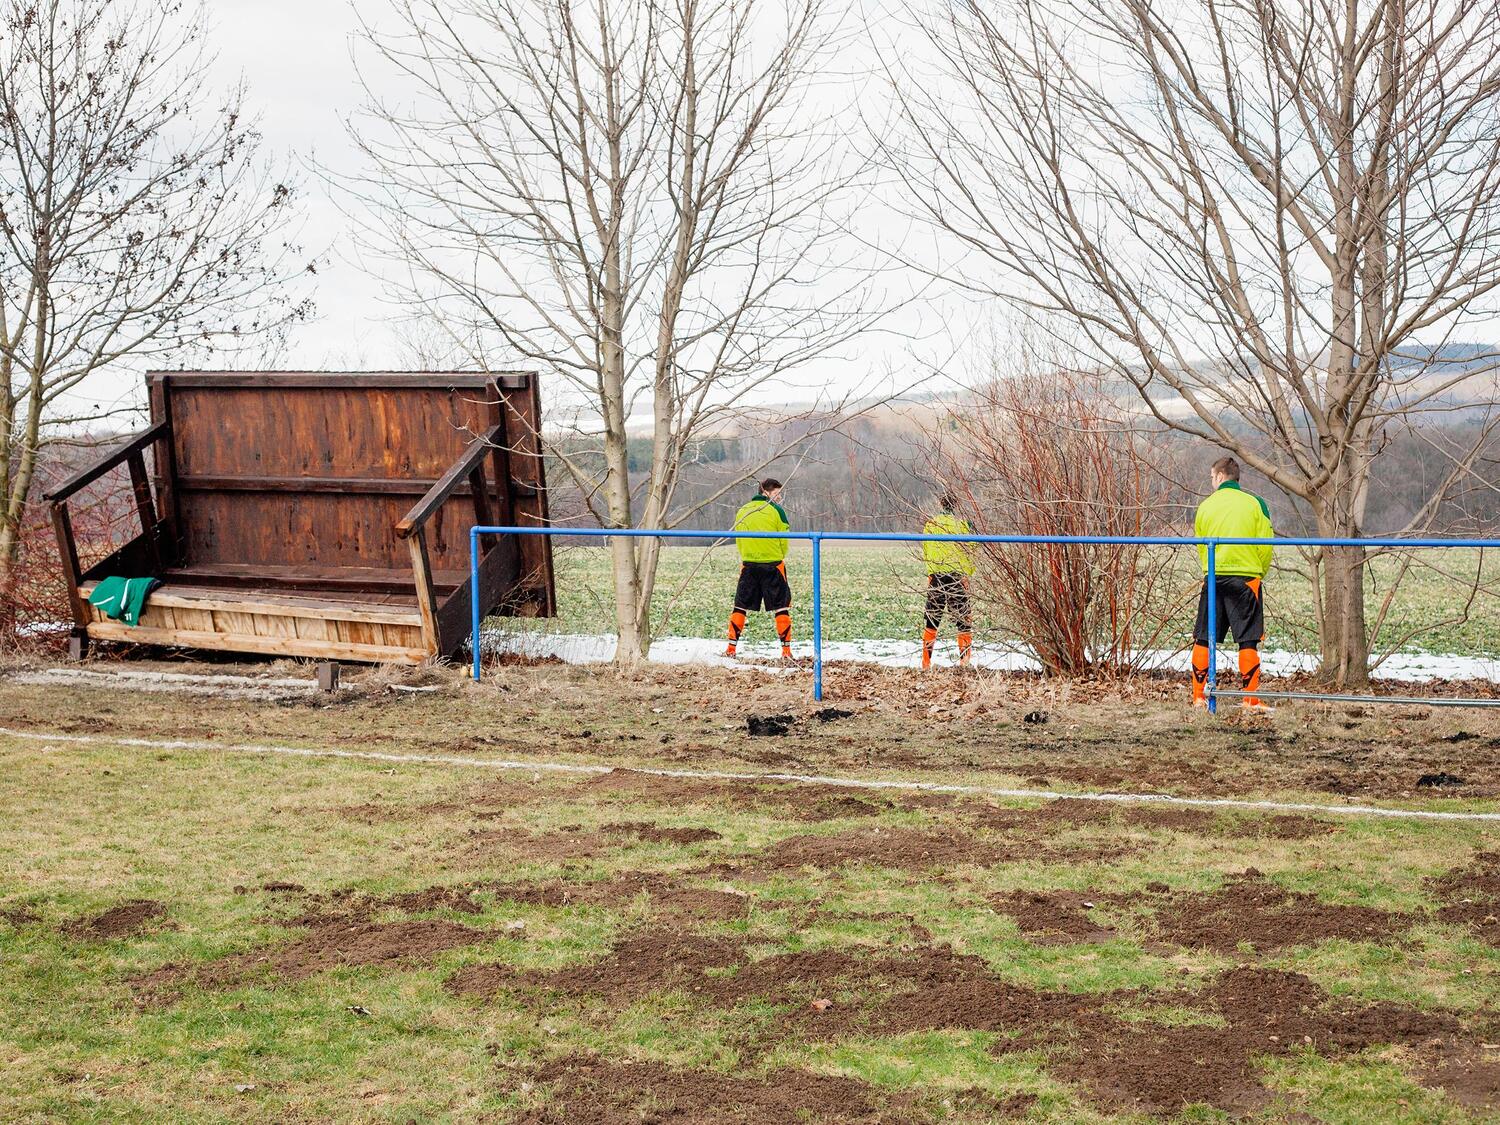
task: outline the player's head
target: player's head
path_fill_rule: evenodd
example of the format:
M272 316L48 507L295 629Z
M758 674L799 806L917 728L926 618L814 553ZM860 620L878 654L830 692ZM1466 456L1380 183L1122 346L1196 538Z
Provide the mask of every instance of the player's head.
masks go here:
M783 484L775 478L768 477L759 483L759 492L773 502L781 499Z
M1231 456L1225 456L1214 462L1211 468L1211 474L1212 484L1215 489L1230 481L1239 482L1241 470L1239 462Z
M941 510L946 513L952 513L955 509L955 500L951 494L943 494L938 497L938 504Z

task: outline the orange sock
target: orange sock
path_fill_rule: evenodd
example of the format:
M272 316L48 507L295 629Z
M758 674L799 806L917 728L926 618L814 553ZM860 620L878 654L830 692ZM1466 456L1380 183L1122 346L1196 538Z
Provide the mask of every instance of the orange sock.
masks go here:
M1206 695L1206 688L1209 660L1209 650L1207 646L1194 644L1192 651L1192 697L1195 703L1205 700Z
M970 663L972 640L972 634L965 632L961 632L957 634L957 640L961 665L966 665Z
M728 635L728 644L725 655L730 656L735 655L738 641L746 623L746 614L737 609L732 612L729 620Z
M1258 651L1254 648L1240 648L1238 656L1239 666L1243 689L1248 692L1254 692L1259 688L1261 675L1261 667ZM1255 706L1259 701L1252 695L1244 698L1243 703Z
M928 669L931 665L937 632L936 628L924 628L922 639L922 647L921 668Z
M777 632L782 644L782 657L791 657L792 620L790 613L784 610L777 613L775 618Z

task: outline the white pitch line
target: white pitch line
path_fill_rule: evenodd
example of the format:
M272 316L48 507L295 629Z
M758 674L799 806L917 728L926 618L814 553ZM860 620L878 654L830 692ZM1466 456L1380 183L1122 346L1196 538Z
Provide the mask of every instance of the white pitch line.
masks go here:
M788 773L753 773L499 759L487 759L437 755L414 755L256 744L231 744L182 740L163 740L23 731L0 728L0 737L36 742L126 746L162 750L180 750L360 760L402 764L431 764L469 768L593 775L622 771L666 778L733 781L752 783L779 782L864 789L951 793L1012 799L1101 801L1125 804L1151 804L1338 815L1500 823L1500 812L1470 812L1408 809L1362 805L1323 805L1308 803L1086 791L1061 792L930 782L867 779Z

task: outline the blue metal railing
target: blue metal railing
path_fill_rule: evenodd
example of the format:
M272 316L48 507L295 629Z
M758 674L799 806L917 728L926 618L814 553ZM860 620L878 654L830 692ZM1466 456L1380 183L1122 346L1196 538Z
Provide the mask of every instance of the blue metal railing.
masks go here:
M1500 539L1466 538L1437 539L1276 537L1272 538L1209 538L1186 536L1094 536L1000 535L937 535L885 532L766 532L677 529L633 529L493 526L475 526L470 529L471 590L478 591L479 559L478 544L480 535L507 534L607 538L616 537L701 540L770 539L809 541L812 546L813 675L815 700L822 701L821 547L824 542L976 543L983 544L1189 546L1206 548L1205 589L1216 595L1216 548L1231 545L1387 548L1500 548ZM481 675L480 631L482 614L478 597L472 597L472 623L473 678L478 681ZM1206 692L1209 712L1216 712L1217 643L1210 643ZM1217 596L1207 599L1207 624L1210 641L1217 638ZM1443 701L1455 704L1500 705L1500 701ZM1302 693L1305 698L1335 698ZM1269 696L1277 693L1257 692Z

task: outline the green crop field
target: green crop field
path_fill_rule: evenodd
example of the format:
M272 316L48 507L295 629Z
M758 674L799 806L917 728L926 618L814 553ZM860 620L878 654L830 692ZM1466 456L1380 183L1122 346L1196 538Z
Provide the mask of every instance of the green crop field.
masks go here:
M1476 550L1427 550L1410 552L1410 565L1391 598L1377 649L1398 645L1402 651L1494 656L1500 653L1500 560ZM920 630L924 575L916 546L833 542L823 546L824 639L831 641L915 639ZM664 550L654 614L657 635L719 637L724 631L739 563L732 547L677 547ZM559 618L543 627L569 633L609 632L613 621L608 551L596 546L571 546L557 541ZM1294 552L1283 548L1267 589L1269 647L1307 651L1316 649L1314 591ZM1184 640L1189 628L1196 575L1191 550L1171 550L1172 586L1180 606L1164 635L1169 647ZM798 635L807 636L811 611L810 544L794 541L788 561ZM1392 556L1378 558L1369 570L1368 601L1373 621L1402 571L1402 560ZM1007 638L1012 633L978 606L979 631L993 639ZM750 639L767 639L773 634L769 621L751 621Z

